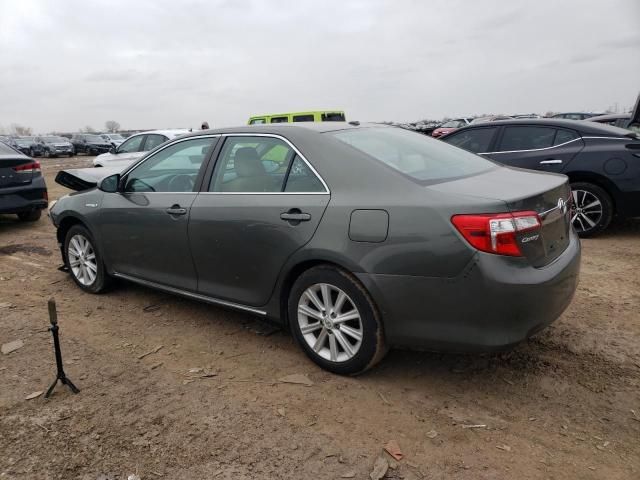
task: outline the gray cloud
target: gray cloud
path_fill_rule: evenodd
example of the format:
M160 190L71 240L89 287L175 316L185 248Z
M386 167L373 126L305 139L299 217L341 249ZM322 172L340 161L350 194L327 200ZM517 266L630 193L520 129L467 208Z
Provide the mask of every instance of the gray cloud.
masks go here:
M116 0L50 2L46 0L25 0L4 3L0 20L0 126L15 122L33 126L37 131L73 130L88 124L100 129L108 119L116 119L125 128L197 127L204 118L215 126L245 123L250 114L341 107L352 120L403 120L494 112L544 112L548 110L602 110L615 103L630 107L639 91L640 56L632 54L640 43L637 31L640 3L635 0L497 1L471 2L456 0L438 3L403 0L345 0L204 1Z

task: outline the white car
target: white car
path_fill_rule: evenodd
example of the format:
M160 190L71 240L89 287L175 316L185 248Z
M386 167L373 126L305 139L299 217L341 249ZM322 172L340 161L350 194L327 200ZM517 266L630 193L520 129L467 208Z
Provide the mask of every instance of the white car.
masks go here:
M172 129L170 130L158 130L143 132L132 135L117 147L114 147L111 152L98 155L93 161L94 167L120 167L125 168L140 158L147 152L168 140L190 132L186 129Z
M112 146L117 147L125 141L125 138L121 135L117 133L104 133L99 135L108 142L112 144Z

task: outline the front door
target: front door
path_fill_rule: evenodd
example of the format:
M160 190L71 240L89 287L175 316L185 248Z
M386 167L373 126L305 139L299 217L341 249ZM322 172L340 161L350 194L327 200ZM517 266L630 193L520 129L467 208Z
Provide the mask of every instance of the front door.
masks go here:
M274 136L228 136L222 148L211 180L206 191L200 193L191 207L189 238L199 280L198 291L205 295L251 306L259 306L267 303L282 267L288 258L311 239L321 219L330 197L327 188L304 159L300 157L288 142Z
M495 152L482 154L501 163L516 167L560 173L579 151L583 148L584 144L580 136L572 130L533 125L516 125L512 126L505 126Z
M210 136L186 139L172 144L160 150L125 175L122 181L123 191L119 193L105 193L102 206L100 221L100 233L107 262L115 272L182 289L196 291L197 279L189 247L187 231L191 206L196 196L195 190L206 155L212 150L217 138Z

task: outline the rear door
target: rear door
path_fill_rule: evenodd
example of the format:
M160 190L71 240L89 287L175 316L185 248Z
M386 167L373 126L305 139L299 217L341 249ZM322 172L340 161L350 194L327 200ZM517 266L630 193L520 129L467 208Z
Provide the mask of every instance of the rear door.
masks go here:
M268 301L282 267L290 256L312 238L330 198L328 188L298 151L286 139L273 135L230 135L225 138L210 181L205 183L192 206L189 227L190 244L198 275L198 291L204 295L252 306L264 305Z
M493 151L481 154L499 162L511 166L535 170L541 170L560 173L573 158L583 148L584 144L580 136L574 130L541 125L508 125L503 127L497 143L497 148Z

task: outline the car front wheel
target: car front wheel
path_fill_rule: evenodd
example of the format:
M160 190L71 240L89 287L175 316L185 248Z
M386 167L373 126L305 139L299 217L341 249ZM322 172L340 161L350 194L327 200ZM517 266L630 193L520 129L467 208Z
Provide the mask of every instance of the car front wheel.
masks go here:
M572 194L572 207L571 212L573 225L579 236L585 238L592 237L599 234L607 228L611 221L613 216L613 203L609 194L603 189L597 185L585 182L577 182L571 184Z
M362 286L352 275L332 266L319 266L306 271L296 280L289 295L288 310L290 326L296 340L310 358L322 368L337 374L353 375L361 373L375 365L387 353L380 316L370 296Z
M108 286L110 279L107 274L100 254L93 238L89 231L84 226L76 225L69 229L65 238L65 260L70 273L74 281L81 289L91 293L99 293L105 290Z

